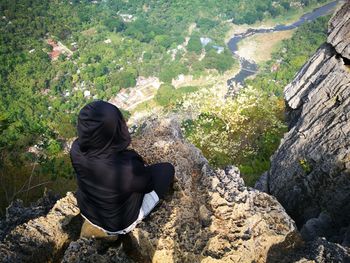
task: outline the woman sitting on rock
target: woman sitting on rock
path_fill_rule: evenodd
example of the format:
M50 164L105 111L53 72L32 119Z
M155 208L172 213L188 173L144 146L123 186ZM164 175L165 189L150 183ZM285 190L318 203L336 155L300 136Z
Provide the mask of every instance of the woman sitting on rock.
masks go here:
M78 138L73 142L70 153L72 164L77 175L78 189L76 193L78 205L85 220L82 230L82 236L106 236L130 233L142 219L146 217L166 193L174 177L174 166L169 163L162 163L146 166L141 156L133 150L127 148L131 141L127 126L119 109L112 104L102 101L94 101L83 107L78 115ZM91 231L86 231L89 227Z

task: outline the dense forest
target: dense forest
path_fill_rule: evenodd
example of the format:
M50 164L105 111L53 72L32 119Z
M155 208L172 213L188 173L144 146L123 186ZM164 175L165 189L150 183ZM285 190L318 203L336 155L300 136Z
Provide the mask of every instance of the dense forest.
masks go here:
M155 99L163 106L178 105L179 92L185 94L197 91L197 87L187 87L175 92L170 82L180 74L205 75L210 70L222 74L237 64L224 42L224 37L232 24L254 23L261 20L280 16L290 11L326 1L304 0L293 2L283 0L277 1L267 0L209 1L121 0L100 1L74 0L69 1L25 0L5 0L0 2L0 150L0 180L1 186L0 193L1 207L5 206L8 202L37 186L42 187L47 180L64 177L69 179L73 175L66 149L69 142L75 135L76 114L83 105L94 99L102 99L109 100L121 90L134 87L139 76L147 77L152 76L158 77L163 83ZM271 84L267 73L258 76L257 86L279 93L282 85L287 82L323 37L321 30L315 31L312 26L301 29L292 41L284 43L287 51L275 55L287 57L284 61L291 67L281 66L281 70L274 74L275 84ZM296 47L306 43L310 48L299 53ZM210 39L209 43L203 44L202 37ZM310 39L319 39L309 45ZM222 52L218 52L218 47L222 48Z

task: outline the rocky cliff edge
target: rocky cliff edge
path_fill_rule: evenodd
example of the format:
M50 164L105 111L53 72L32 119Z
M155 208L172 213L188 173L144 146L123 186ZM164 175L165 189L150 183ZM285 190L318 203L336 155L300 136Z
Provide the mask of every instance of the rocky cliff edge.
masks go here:
M285 98L288 110L289 131L285 136L279 148L272 158L271 169L261 179L256 187L277 197L288 213L295 220L305 239L311 240L320 236L347 246L350 245L350 103L350 2L346 1L329 22L329 35L326 43L321 47L317 51L296 76L292 83L285 88Z

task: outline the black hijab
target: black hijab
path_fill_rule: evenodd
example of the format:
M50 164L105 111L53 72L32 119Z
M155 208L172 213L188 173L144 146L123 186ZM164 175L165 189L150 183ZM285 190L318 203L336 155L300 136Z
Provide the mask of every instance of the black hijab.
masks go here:
M71 160L77 177L78 189L76 193L77 201L82 214L86 218L91 222L109 231L118 231L128 226L136 220L141 206L144 194L152 190L152 181L151 176L145 167L143 160L135 151L126 149L131 141L127 126L119 109L112 104L102 101L95 101L88 104L81 109L78 118L78 138L73 143L70 152Z
M126 149L130 142L131 141L127 126L120 110L115 106L104 101L99 100L90 103L83 107L80 112L78 118L78 124L77 128L78 132L78 141L80 149L83 153L88 154L92 153L97 154L101 152L111 151L120 151Z

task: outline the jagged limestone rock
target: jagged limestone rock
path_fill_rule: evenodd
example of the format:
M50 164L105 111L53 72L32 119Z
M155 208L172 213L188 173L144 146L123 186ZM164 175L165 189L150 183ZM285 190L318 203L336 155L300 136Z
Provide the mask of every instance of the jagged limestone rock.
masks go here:
M299 116L292 122L296 123L285 136L279 148L272 158L271 168L267 176L269 192L277 198L298 223L303 223L313 217L317 217L322 210L328 211L342 225L349 222L350 210L350 162L350 143L349 139L350 133L350 73L345 66L341 58L337 58L331 46L325 45L316 53L306 65L293 83L286 88L286 99L289 107L299 112Z
M157 262L264 262L267 256L269 248L274 244L283 243L286 236L296 232L295 224L285 212L276 199L264 193L245 187L244 183L237 168L232 166L224 170L213 170L197 148L187 142L182 138L179 125L176 120L171 119L149 121L145 123L144 128L139 131L140 135L134 138L133 147L150 163L165 161L171 161L175 166L176 176L178 180L175 184L174 192L150 218L141 224L133 232L143 255ZM293 242L297 243L300 239L296 238Z
M289 115L290 129L282 141L278 149L272 158L271 167L266 176L261 178L263 182L259 182L260 190L266 190L277 198L300 227L306 224L303 233L308 233L306 237L326 236L337 242L342 243L345 237L340 234L340 229L349 226L350 220L350 92L350 73L348 61L345 57L349 55L349 33L350 29L349 14L350 3L346 2L330 21L330 34L328 40L304 66L292 82L285 89L285 97ZM319 218L321 213L327 214L329 218L325 220ZM314 225L319 223L319 227Z
M31 263L36 262L50 262L58 258L65 248L65 246L69 243L71 238L77 238L79 231L79 223L73 220L80 212L76 204L76 199L72 193L67 193L67 196L59 200L48 213L47 215L32 219L25 223L17 226L10 232L6 236L0 244L0 262L12 263L25 262Z
M110 244L105 244L98 240L81 238L79 240L71 242L68 247L61 262L64 263L118 263L133 263L134 261L127 256L121 246L107 246Z
M282 248L278 245L272 247L266 262L270 263L290 263L294 262L301 263L346 263L350 262L350 255L349 250L337 244L328 241L324 238L318 238L311 242L307 242L302 245L296 249L288 249Z
M336 50L338 54L345 58L350 59L350 4L348 0L341 8L339 8L329 23L329 31L330 33L328 37L327 42L331 44Z
M44 195L40 199L33 203L28 207L24 207L23 201L18 199L13 201L6 210L6 215L4 220L0 220L0 243L9 232L17 226L26 222L30 220L44 215L48 213L48 212L54 205L59 198L59 196L50 191L45 191Z

